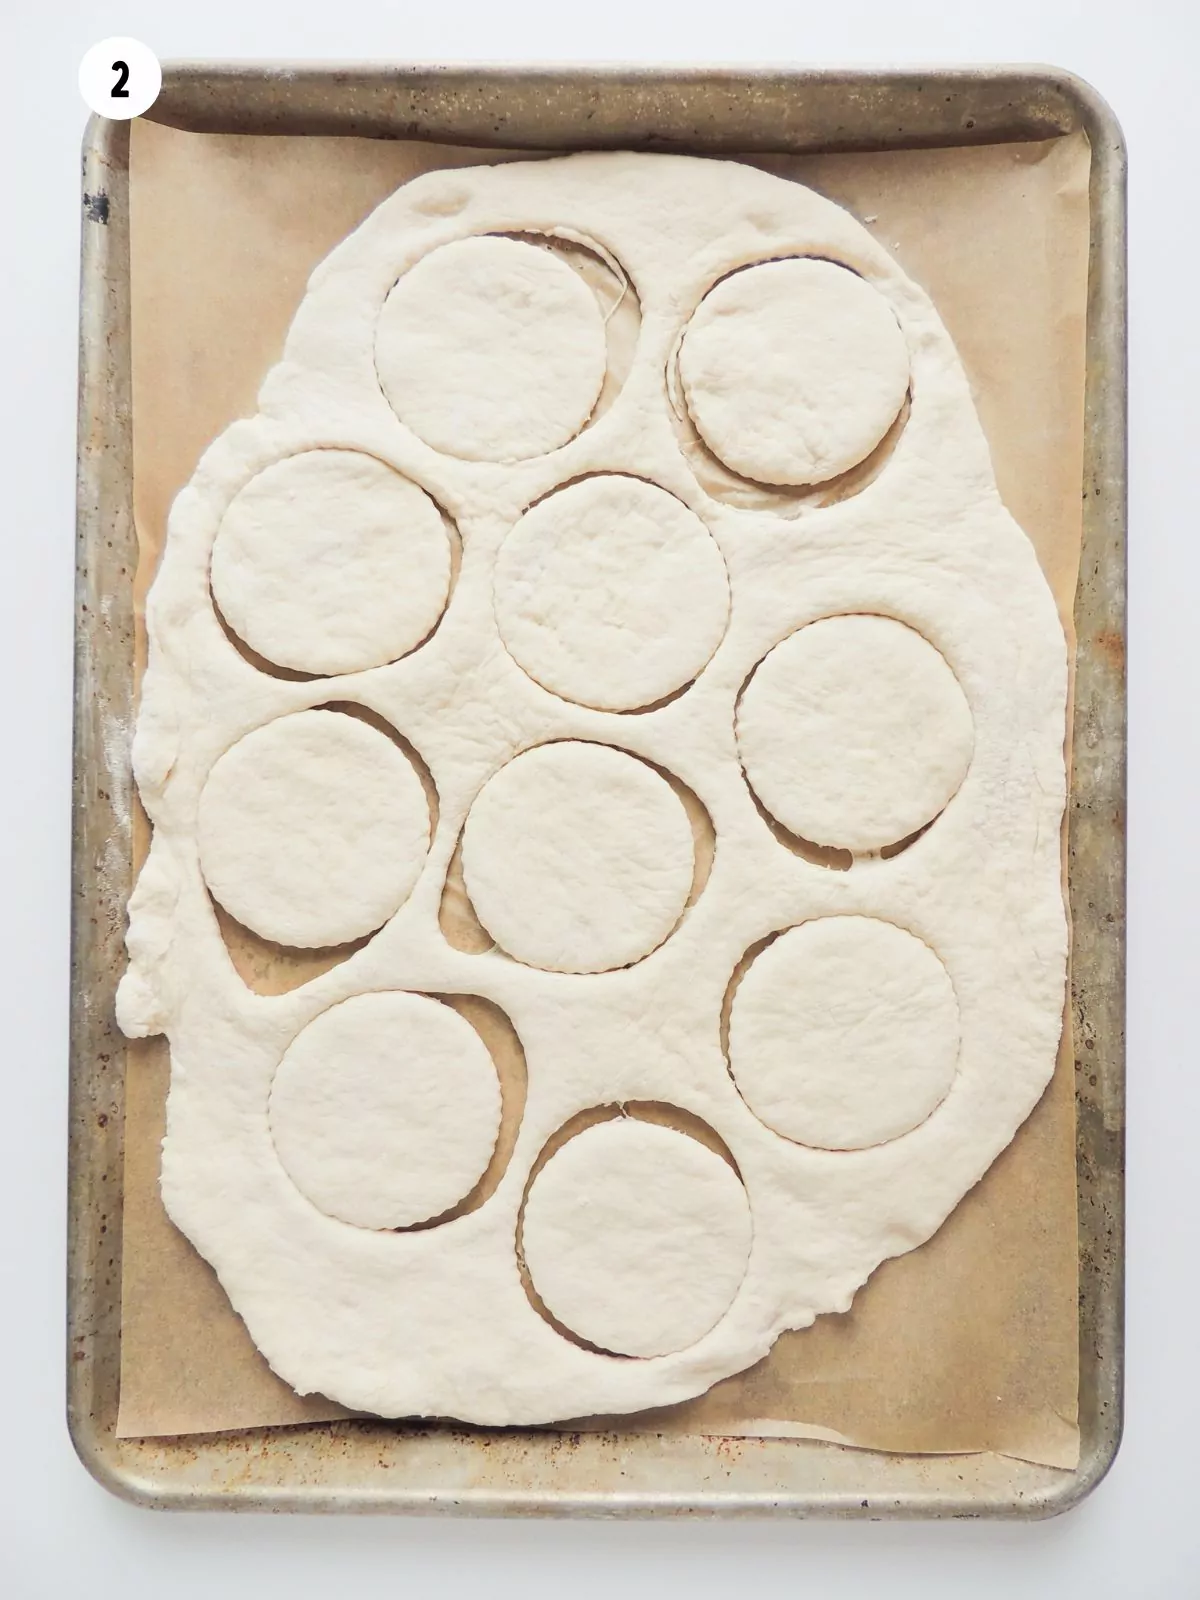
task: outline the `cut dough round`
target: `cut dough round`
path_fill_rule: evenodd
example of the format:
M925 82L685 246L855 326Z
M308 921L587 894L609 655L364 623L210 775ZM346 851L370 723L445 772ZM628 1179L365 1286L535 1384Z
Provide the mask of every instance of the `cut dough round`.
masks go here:
M729 607L729 584L722 555L702 521L671 494L638 478L604 473L567 486L534 505L511 530L498 556L494 589L497 623L506 648L528 675L556 694L597 709L623 711L650 705L688 684L707 664L725 631Z
M561 972L589 973L630 964L649 954L670 935L685 908L694 872L693 836L685 808L668 783L646 763L608 746L565 740L537 747L518 756L486 783L469 812L463 835L462 863L467 893L481 922L503 950L528 965Z
M686 330L680 350L679 370L689 413L704 442L725 466L744 477L771 484L798 486L826 482L855 466L879 444L901 410L909 384L909 359L904 335L886 298L852 271L822 259L787 259L739 270L716 285L699 305Z
M728 1163L698 1140L669 1128L628 1117L594 1124L566 1142L535 1176L525 1203L522 1237L523 1256L535 1291L552 1317L577 1338L611 1353L639 1357L661 1356L688 1348L709 1332L729 1309L745 1274L753 1233L744 1186Z
M844 615L816 621L786 638L763 659L746 685L737 714L737 742L748 781L765 809L790 832L809 842L866 854L903 841L936 817L961 786L973 753L973 721L964 694L946 660L918 632L894 620L876 615Z
M275 1075L269 1103L270 1132L281 1162L298 1189L322 1212L363 1229L394 1229L428 1221L451 1209L473 1189L490 1161L500 1124L501 1094L492 1058L475 1030L447 1005L416 993L386 992L355 996L322 1013L299 1034L284 1055Z
M216 761L201 792L197 825L201 869L212 895L231 916L260 936L286 946L310 948L343 944L375 931L394 914L417 880L429 845L431 816L422 782L410 759L387 737L352 715L324 710L308 710L283 717L244 736Z
M734 1080L751 1110L772 1130L805 1145L842 1150L862 1149L900 1136L920 1124L944 1100L956 1072L960 1039L959 1011L951 981L941 961L922 940L892 924L856 914L815 919L781 934L752 961L735 991L729 1022L729 1059Z
M316 675L356 672L394 661L419 645L437 623L447 600L451 568L449 540L438 508L423 491L375 458L357 451L311 450L274 463L255 476L232 500L222 519L212 553L211 580L215 600L231 630L262 657L278 666Z
M381 311L376 336L376 366L383 391L399 418L435 450L466 459L511 462L546 453L566 443L584 427L599 396L606 372L605 328L599 305L582 278L547 249L505 237L486 235L449 243L421 259L394 285Z

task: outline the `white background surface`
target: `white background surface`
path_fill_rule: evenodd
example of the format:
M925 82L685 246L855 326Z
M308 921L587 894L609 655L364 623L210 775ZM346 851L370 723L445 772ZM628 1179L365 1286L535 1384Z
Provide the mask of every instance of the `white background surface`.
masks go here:
M0 807L7 898L2 955L4 1156L0 1163L0 1362L8 1387L0 1454L0 1594L11 1600L158 1596L309 1597L338 1593L539 1596L766 1594L1021 1600L1189 1600L1200 1595L1197 1348L1200 1262L1200 1068L1191 1021L1197 979L1196 718L1200 520L1195 496L1200 362L1196 286L1198 224L1194 69L1200 10L1191 0L706 0L572 0L437 0L422 9L378 0L146 0L123 4L19 0L6 12L0 116L5 156L0 252L5 382L0 392L4 575L0 588L0 665L7 688ZM1049 62L1083 74L1108 98L1123 123L1130 150L1132 400L1128 1394L1125 1444L1109 1480L1076 1512L1042 1525L535 1524L164 1515L124 1506L93 1484L73 1456L63 1421L63 1290L74 435L79 145L85 117L75 78L86 46L117 32L143 38L161 57L800 63L811 64Z

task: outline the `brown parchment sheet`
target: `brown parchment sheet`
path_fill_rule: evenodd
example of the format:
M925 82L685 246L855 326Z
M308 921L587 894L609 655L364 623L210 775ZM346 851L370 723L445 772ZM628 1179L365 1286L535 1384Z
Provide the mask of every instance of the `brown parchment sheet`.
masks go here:
M1077 1258L1073 1054L1067 1026L1051 1086L1011 1145L926 1246L880 1266L846 1314L821 1317L812 1328L782 1336L769 1358L685 1405L592 1424L716 1434L814 1437L899 1453L996 1451L1067 1469L1078 1464ZM369 139L191 134L136 120L131 145L134 498L138 539L138 673L145 657L140 608L161 549L168 509L208 443L234 419L254 413L257 387L276 358L312 268L397 185L428 169L515 158L513 153ZM1083 135L1037 143L871 154L752 157L753 164L809 184L855 213L934 299L967 368L1005 502L1033 540L1069 637L1080 554L1089 151ZM299 1397L268 1369L207 1265L166 1218L157 1187L169 1070L165 1040L157 1038L128 1046L119 1437L182 1434L302 1422L348 1415L322 1396ZM270 960L250 954L260 976L270 978ZM137 861L148 843L141 817Z

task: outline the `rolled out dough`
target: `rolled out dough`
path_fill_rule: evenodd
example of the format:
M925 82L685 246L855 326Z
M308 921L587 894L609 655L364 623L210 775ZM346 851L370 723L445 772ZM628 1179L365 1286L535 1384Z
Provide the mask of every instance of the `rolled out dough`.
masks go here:
M450 576L450 543L438 509L423 491L371 456L345 450L321 450L292 455L262 470L236 495L224 515L212 552L211 578L215 601L235 634L270 663L316 676L356 672L398 659L420 644L437 622L446 603Z
M601 474L570 485L534 505L517 523L498 553L494 590L497 623L503 643L529 676L558 695L603 710L626 711L648 706L684 687L704 668L724 634L729 608L728 579L721 554L700 518L667 492L639 479L619 474Z
M960 788L972 756L973 732L970 708L945 659L913 629L885 616L834 616L809 624L778 644L757 667L742 696L737 717L738 745L749 783L768 812L795 836L818 844L865 854L901 842L936 817Z
M724 279L702 301L685 332L678 361L688 409L700 435L721 462L742 476L772 484L796 486L826 482L858 464L879 444L901 409L909 383L909 360L904 338L893 308L877 290L843 266L824 260L792 259L751 266Z
M237 920L264 938L286 946L306 948L339 945L375 931L399 908L421 872L429 842L429 808L419 776L405 754L387 737L349 714L311 709L279 719L244 736L216 762L200 794L196 827L202 872L213 897Z
M693 835L684 806L665 779L643 762L610 746L563 740L524 752L491 779L471 807L463 837L463 870L467 893L482 924L508 954L529 965L560 972L596 973L642 959L666 940L684 910L695 870Z
M585 425L600 394L606 368L605 324L597 301L581 277L550 252L518 240L490 236L461 239L423 257L394 285L380 316L374 354L380 382L398 417L434 449L470 460L512 462L547 452L567 443Z
M836 1150L861 1149L908 1133L933 1112L951 1088L957 1064L960 1039L958 1007L950 979L938 957L913 934L874 918L852 915L818 918L783 933L756 956L736 988L729 1023L729 1056L733 1078L751 1110L778 1133L808 1145Z
M147 604L149 650L134 760L154 840L134 893L119 1017L131 1034L167 1031L173 1064L161 1183L167 1212L212 1265L260 1350L286 1382L360 1410L503 1426L671 1405L762 1359L780 1333L844 1309L878 1263L927 1240L1009 1141L1052 1077L1062 1013L1066 946L1060 855L1067 655L1053 600L1028 539L1002 507L965 375L930 300L848 213L801 186L734 163L652 154L599 153L433 172L399 189L317 268L257 408L211 446L172 508L163 560ZM208 587L214 542L236 494L276 462L333 447L382 460L453 516L462 563L442 624L407 658L363 670L357 692L427 763L438 793L434 835L415 768L382 733L320 707L329 686L256 671L223 631ZM529 1075L509 1161L479 1206L399 1232L330 1217L288 1178L271 1139L304 1130L288 1160L306 1186L363 1223L429 1209L438 1195L396 1205L406 1167L377 1159L388 1116L312 1118L330 1080L295 1068L344 1005L397 994L481 997L512 1019ZM547 554L555 607L580 628L557 662L596 670L552 695L508 654L497 617L497 564L524 512L604 473L644 480L698 517L722 560L731 599L718 643L714 602L700 650L690 568L647 641L658 555L611 592L615 617L638 619L627 661L615 665L593 597L572 589L568 547ZM911 404L877 476L832 504L738 506L708 495L681 452L667 386L678 362L708 444L740 470L799 479L867 450L911 385ZM380 930L339 964L280 996L249 992L230 966L200 867L222 904L270 938L319 944ZM636 293L641 327L609 406L592 412L605 375L599 304L565 263L510 234L589 240ZM449 945L438 919L446 873L460 837L467 890L498 948L472 953ZM556 1138L595 1108L651 1104L682 1128L711 1128L737 1168L682 1132L604 1125L577 1135L537 1168ZM398 1027L414 1076L414 1127L444 1123L440 1052ZM816 954L816 982L795 994L772 973L810 940L859 926L895 931ZM790 1063L806 1061L805 1093L830 1125L787 1123L804 1138L882 1138L860 1149L818 1149L767 1125L798 1107ZM755 797L786 829L861 852L846 872L816 866L765 826ZM625 699L691 671L686 693L618 719L593 690L610 677ZM362 1037L362 1108L395 1090L382 1029ZM454 1129L423 1141L460 1197L486 1141L467 1160ZM700 893L688 813L668 773L711 819L716 850ZM808 317L816 258L820 278L871 311ZM729 1067L720 1026L732 973L773 934L791 929L761 953L736 992ZM958 1012L958 1050L950 1092L901 1133L944 1080L951 1036L946 981ZM872 853L932 820L918 845L886 859ZM818 989L823 1007L798 1039L790 1021ZM522 1279L518 1235L549 1319ZM351 1173L342 1138L374 1151ZM784 286L764 321L759 283ZM833 998L850 1036L835 1053ZM881 1061L884 1011L899 1025Z
M672 1129L631 1118L617 1118L588 1127L557 1150L533 1180L523 1216L523 1253L533 1287L551 1315L576 1336L610 1353L646 1358L667 1355L698 1343L727 1311L744 1276L751 1243L751 1218L743 1187L730 1165L699 1141Z
M311 1022L288 1047L275 1075L269 1101L270 1130L278 1157L297 1188L325 1214L361 1228L390 1230L424 1222L449 1210L469 1193L488 1164L497 1137L501 1107L499 1083L492 1059L474 1028L448 1006L425 996L393 992L357 995L330 1008Z

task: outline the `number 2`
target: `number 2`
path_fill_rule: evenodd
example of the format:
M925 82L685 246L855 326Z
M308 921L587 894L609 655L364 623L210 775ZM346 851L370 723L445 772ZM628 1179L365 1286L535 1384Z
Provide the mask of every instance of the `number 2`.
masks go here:
M111 98L129 98L129 92L126 86L129 78L129 68L126 62L120 60L112 62L112 70L117 73L117 79L110 92Z

